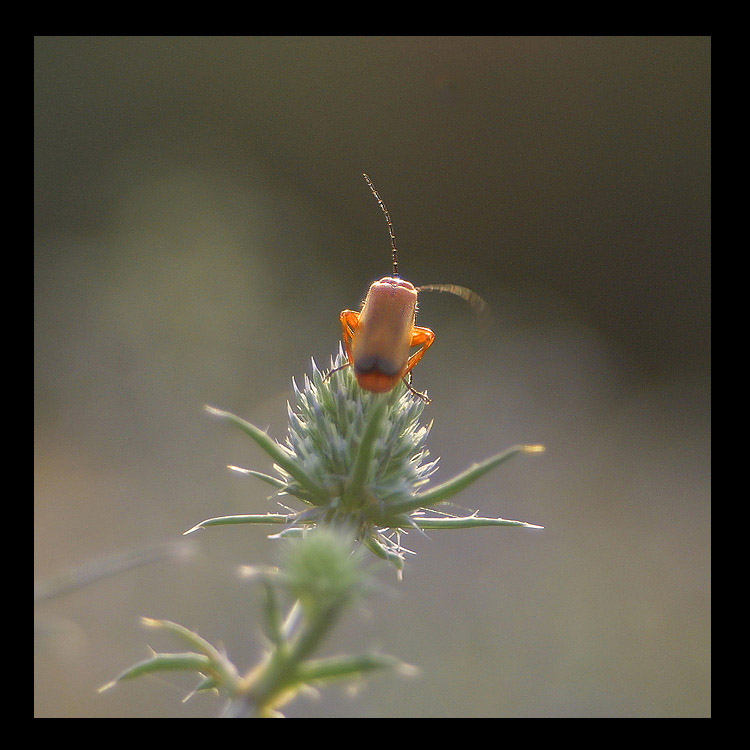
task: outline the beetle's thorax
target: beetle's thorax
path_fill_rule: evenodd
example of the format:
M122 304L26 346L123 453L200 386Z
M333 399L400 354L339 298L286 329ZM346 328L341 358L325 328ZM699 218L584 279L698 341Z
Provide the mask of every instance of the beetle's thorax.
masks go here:
M360 328L371 331L376 335L381 331L383 336L388 336L392 342L394 337L401 338L411 335L411 328L414 324L418 293L413 284L398 277L384 277L372 284L365 299L360 314Z

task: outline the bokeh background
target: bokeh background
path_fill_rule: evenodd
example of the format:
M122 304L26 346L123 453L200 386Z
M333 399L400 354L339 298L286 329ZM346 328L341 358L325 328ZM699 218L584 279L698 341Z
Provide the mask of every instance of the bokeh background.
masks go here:
M416 284L451 282L471 287L489 300L494 318L490 330L480 332L470 309L449 295L422 295L419 322L436 330L437 342L414 373L415 386L431 394L432 454L442 458L437 480L518 442L545 444L546 454L515 458L460 497L462 507L545 525L545 530L484 529L408 538L414 552L401 584L388 569L378 570L383 590L341 624L327 651L352 653L376 647L422 668L419 679L379 676L354 697L339 687L293 703L290 716L640 716L701 717L710 713L710 37L261 37L41 37L35 39L35 580L45 582L72 567L169 542L206 516L277 509L262 483L227 472L228 463L269 471L269 462L257 447L201 410L206 403L235 412L282 439L292 378L308 372L312 356L323 366L337 347L340 309L357 307L372 280L391 273L387 226L360 173L369 172L393 216L403 276ZM275 561L278 546L258 527L201 531L188 549L42 602L36 609L36 716L214 716L221 705L211 695L180 702L194 682L181 676L140 680L99 696L95 689L154 649L180 650L137 624L141 615L175 620L224 645L241 668L259 654L257 590L233 574L237 564Z

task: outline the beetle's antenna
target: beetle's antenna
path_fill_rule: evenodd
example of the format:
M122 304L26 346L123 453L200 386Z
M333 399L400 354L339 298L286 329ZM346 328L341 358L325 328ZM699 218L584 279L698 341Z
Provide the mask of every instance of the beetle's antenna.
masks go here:
M473 308L483 328L489 327L491 317L489 307L485 300L479 295L468 288L452 284L430 284L417 287L417 292L428 291L447 292L460 297L467 301Z
M460 297L467 301L479 314L485 314L489 306L482 297L468 288L452 284L430 284L417 287L417 291L430 291L447 292Z
M393 226L389 213L384 203L380 197L368 175L363 173L365 179L372 192L379 204L385 216L391 241L393 265L393 276L398 277L398 260L396 244Z

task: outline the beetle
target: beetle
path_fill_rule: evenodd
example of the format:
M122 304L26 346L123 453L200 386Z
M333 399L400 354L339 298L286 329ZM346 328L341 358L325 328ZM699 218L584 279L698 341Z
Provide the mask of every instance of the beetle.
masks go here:
M352 365L359 386L365 390L380 393L391 391L401 380L413 394L430 404L426 394L416 391L411 385L411 372L435 340L434 331L416 324L418 293L422 291L437 291L453 293L465 299L479 311L484 311L487 306L481 297L467 288L450 284L433 284L417 287L400 277L398 270L398 252L390 214L368 175L362 174L385 216L391 241L393 275L384 277L372 283L359 312L345 309L340 314L344 347L347 355L347 361L327 374L326 379L339 370ZM415 347L419 347L413 354L409 352Z

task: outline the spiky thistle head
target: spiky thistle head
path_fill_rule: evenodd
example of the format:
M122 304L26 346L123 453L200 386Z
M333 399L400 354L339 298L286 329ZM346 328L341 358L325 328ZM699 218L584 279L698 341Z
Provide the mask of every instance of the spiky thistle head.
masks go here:
M362 390L349 367L344 367L346 356L341 348L331 363L332 375L324 376L313 360L311 376L304 376L301 388L293 381L294 401L288 405L289 428L284 443L275 442L266 433L230 413L208 407L209 411L238 425L272 457L278 478L252 470L231 468L257 477L276 487L277 494L295 497L307 507L282 514L229 516L206 520L192 529L234 523L273 523L287 526L277 536L295 535L312 526L333 525L346 528L374 553L402 569L405 550L400 544L400 532L407 529L463 528L492 525L534 526L523 522L496 518L480 518L476 513L462 519L445 514L429 517L424 512L453 496L494 467L519 452L538 452L541 446L516 446L473 466L451 480L431 489L424 489L437 467L437 460L430 460L426 442L431 426L419 423L425 403L401 383L389 393L377 394Z
M431 426L419 423L425 402L412 396L402 383L388 394L375 394L361 389L349 368L344 368L326 380L313 359L311 377L305 376L301 390L294 381L295 405L288 404L289 427L285 443L296 461L319 488L323 488L332 517L347 516L376 503L385 508L389 503L413 497L437 468L437 460L428 461L429 453L426 443ZM287 484L286 492L314 505L316 501L297 480L283 469L277 467ZM346 362L346 356L341 349L330 366L334 370Z

